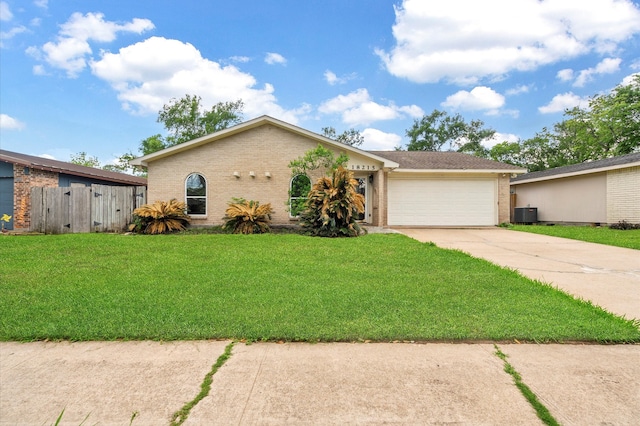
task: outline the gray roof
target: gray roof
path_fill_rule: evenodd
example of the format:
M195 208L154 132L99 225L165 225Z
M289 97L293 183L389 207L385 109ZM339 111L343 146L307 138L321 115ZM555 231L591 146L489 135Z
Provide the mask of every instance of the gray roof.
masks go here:
M599 169L604 169L633 163L640 162L640 152L616 157L564 166L535 172L527 173L511 179L512 182L536 179L542 179L547 178L551 179L556 176L584 172L598 172Z
M524 171L522 167L515 166L508 164L482 158L469 154L449 151L445 152L435 151L367 151L373 154L393 161L399 164L401 169L434 170L502 170L515 172Z
M3 150L0 150L0 161L21 165L36 169L49 171L99 180L122 184L133 185L147 185L147 179L122 173L78 165L72 163L60 161Z

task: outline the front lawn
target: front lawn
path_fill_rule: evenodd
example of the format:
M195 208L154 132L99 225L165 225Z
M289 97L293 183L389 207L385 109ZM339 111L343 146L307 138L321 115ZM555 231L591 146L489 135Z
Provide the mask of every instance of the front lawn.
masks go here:
M230 339L306 341L485 340L639 342L640 330L630 322L510 271L458 252L423 244L402 235L375 235L346 239L324 239L293 235L203 235L135 236L99 234L78 234L74 235L0 237L0 340L70 339L75 340L150 339L160 340L225 338Z
M518 231L522 231L584 241L589 242L640 250L640 229L630 230L617 230L606 227L574 226L554 225L555 226L535 225L515 225L509 228Z

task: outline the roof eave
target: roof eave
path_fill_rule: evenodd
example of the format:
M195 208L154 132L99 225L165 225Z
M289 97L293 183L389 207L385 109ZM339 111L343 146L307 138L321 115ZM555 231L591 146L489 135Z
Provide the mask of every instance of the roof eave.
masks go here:
M460 174L458 173L473 174L481 173L500 174L522 174L527 173L525 169L458 169L416 169L400 168L396 168L393 172L414 173L452 173Z
M551 180L579 176L590 174L601 173L613 170L635 167L640 167L640 161L628 163L605 167L596 168L572 172L551 175L528 179L523 179L511 182L511 185L513 185Z
M180 144L131 160L130 164L136 166L143 166L147 167L150 161L155 161L198 146L231 136L267 123L316 140L320 143L323 143L344 151L356 153L383 163L384 169L392 169L398 167L400 164L352 146L344 144L310 131L274 118L269 116L264 115L245 122L193 140Z

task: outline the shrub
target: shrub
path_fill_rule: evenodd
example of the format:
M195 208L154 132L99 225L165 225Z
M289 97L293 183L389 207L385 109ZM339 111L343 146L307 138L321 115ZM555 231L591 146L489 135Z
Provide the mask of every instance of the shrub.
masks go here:
M609 227L610 229L623 230L629 230L640 229L640 224L636 224L630 223L625 220L623 220L615 224L611 224Z
M358 181L353 178L353 173L340 166L333 172L331 177L322 177L313 185L308 197L305 210L301 214L302 225L313 235L327 237L352 237L357 236L361 233L361 229L356 220L357 215L364 212L365 206L365 200L363 195L357 192Z
M160 234L184 230L190 224L190 217L185 213L186 209L186 203L173 199L168 202L162 201L157 201L152 204L146 204L138 208L133 211L134 221L130 229L139 232L150 234Z
M234 199L229 204L224 216L225 223L222 229L230 230L234 233L248 234L265 233L270 232L270 227L269 225L273 211L270 203L262 205L257 201L240 199Z

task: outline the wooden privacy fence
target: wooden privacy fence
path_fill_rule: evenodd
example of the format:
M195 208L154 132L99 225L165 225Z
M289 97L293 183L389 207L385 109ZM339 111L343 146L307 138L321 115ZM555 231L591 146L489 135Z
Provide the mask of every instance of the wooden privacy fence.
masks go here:
M146 203L146 186L116 186L94 185L90 187L60 187L56 188L34 187L31 191L31 231L52 234L102 232L123 232L132 221L132 211Z

